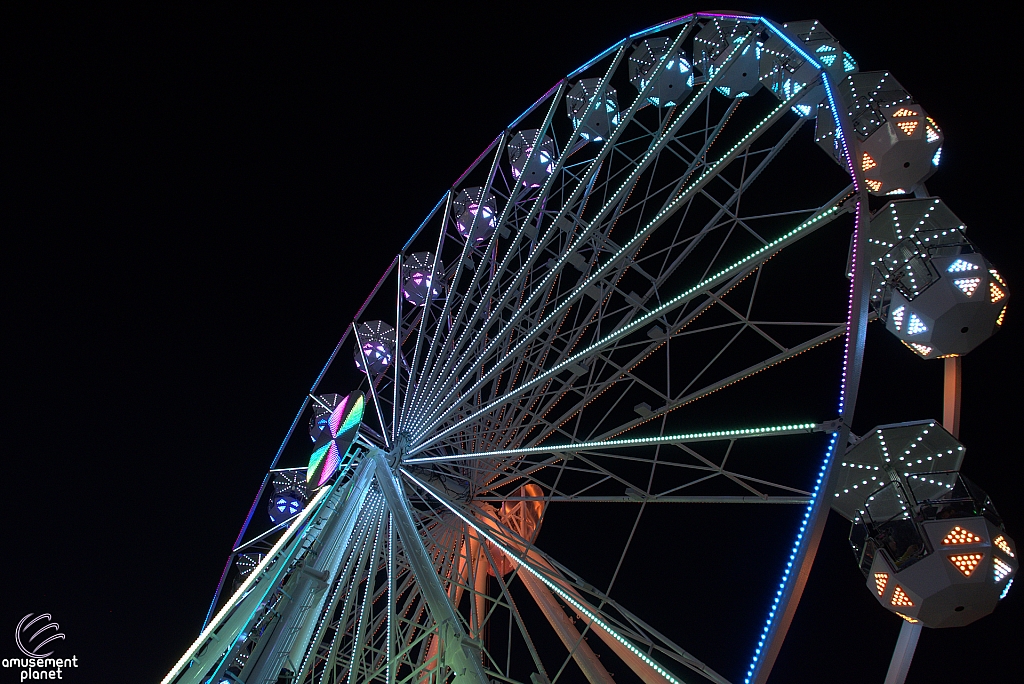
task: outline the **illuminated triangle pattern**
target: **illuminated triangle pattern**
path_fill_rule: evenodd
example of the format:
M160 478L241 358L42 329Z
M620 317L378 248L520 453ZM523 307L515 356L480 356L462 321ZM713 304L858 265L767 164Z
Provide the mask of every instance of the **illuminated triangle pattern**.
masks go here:
M922 333L928 330L927 326L923 322L915 313L911 313L907 329L907 335L914 335Z
M876 584L877 591L879 596L882 596L888 581L888 573L879 572L874 573L874 577Z
M962 259L957 259L947 267L947 272L953 273L974 270L978 270L980 267Z
M901 586L897 585L894 590L890 601L891 605L898 607L912 607L915 605L902 588Z
M969 297L973 295L977 289L981 281L981 278L962 278L953 280L955 286L963 292Z
M1007 287L1006 283L995 269L989 269L990 274L1004 287Z
M991 282L989 283L990 289L990 301L994 303L1004 298L1005 294L995 283Z
M873 192L879 192L883 184L882 182L877 180L865 179L865 182L868 186Z
M919 620L908 616L898 612L899 611L893 611L899 616L909 623L914 624L918 623Z
M901 331L904 319L905 313L905 306L900 306L895 310L891 313L894 324L897 331Z
M996 320L996 324L1001 326L1003 324L1005 317L1007 307L1005 305Z
M1015 557L1014 553L1003 535L1000 535L993 540L993 544L1011 558Z
M926 126L926 142L931 143L939 140L940 136L936 130L930 126Z
M969 577L983 558L983 554L979 553L972 553L970 554L961 554L946 556L950 561L965 577Z
M862 159L862 171L866 171L877 166L877 163L868 153L864 152Z
M235 562L240 574L243 578L249 575L259 564L264 559L264 554L260 553L244 553L237 556Z
M942 541L942 545L971 544L981 542L981 538L968 530L959 526L955 526L946 536Z
M994 581L998 583L1004 579L1008 575L1012 572L1012 568L1006 563L997 557L994 557L993 569Z
M911 136L914 132L919 124L919 122L915 121L901 121L896 123L897 127L901 129L906 135Z
M933 348L929 346L923 344L917 343L908 343L904 342L905 345L913 350L922 356L928 356L932 352Z
M896 111L891 115L894 117L899 117L916 116L917 113L905 107L902 107Z

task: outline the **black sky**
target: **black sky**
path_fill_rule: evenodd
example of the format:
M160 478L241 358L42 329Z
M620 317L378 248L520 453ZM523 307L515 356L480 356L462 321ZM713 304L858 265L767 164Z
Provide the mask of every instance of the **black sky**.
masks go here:
M303 397L363 298L420 220L493 137L561 77L626 34L703 7L663 2L554 6L546 2L503 6L419 7L410 11L383 3L329 14L150 10L133 15L41 13L7 22L18 43L2 69L26 90L6 103L25 123L5 131L14 154L4 154L8 215L3 224L3 455L8 471L1 629L29 612L51 612L67 634L65 649L83 662L76 682L157 682L197 634L225 558L257 488ZM867 70L888 68L940 124L946 135L942 167L928 184L967 225L969 235L1013 286L1019 283L1016 126L1003 67L1017 63L1009 45L961 9L943 12L918 2L886 7L749 3L743 9L782 21L818 17ZM881 682L900 624L864 590L845 541L847 525L833 517L774 682ZM1012 304L1004 331L964 359L963 441L969 449L963 470L989 492L1019 541L1024 538L1015 420L1020 416L1021 327ZM1019 659L1006 649L1023 626L1024 606L1018 589L990 617L961 630L925 631L908 682L1013 680ZM918 361L880 330L869 334L862 420L870 420L873 401L906 405L906 420L941 416L941 364ZM752 642L741 635L725 648L739 673L749 660ZM715 620L711 602L702 613L678 615L681 621ZM751 626L762 620L768 598L749 609ZM663 568L655 580L676 588L673 569ZM0 657L16 655L1 636Z

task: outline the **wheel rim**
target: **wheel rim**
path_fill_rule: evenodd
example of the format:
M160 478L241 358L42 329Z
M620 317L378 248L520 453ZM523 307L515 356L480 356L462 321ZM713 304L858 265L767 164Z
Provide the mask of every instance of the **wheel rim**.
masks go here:
M765 89L731 100L720 85L758 35L778 28L752 17L751 24L726 51L724 64L674 107L652 105L650 84L632 92L622 86L633 47L628 39L554 87L486 150L420 226L367 301L350 331L369 404L359 444L337 481L313 500L320 507L334 495L355 517L334 555L332 576L297 643L310 644L289 654L302 681L445 681L460 657L475 661L489 677L526 682L534 672L559 681L604 677L599 655L612 653L637 675L675 681L692 670L714 681L727 681L670 632L641 618L635 586L622 593L639 525L648 508L698 503L796 504L786 535L799 528L789 567L802 561L822 507L816 492L825 487L833 444L846 442L867 315L865 292L843 272L850 229L865 208L854 169L844 170L810 144L809 121L794 109L802 94L776 96ZM624 505L630 510L626 542L579 567L541 551L548 517L574 514L579 507ZM698 31L725 18L703 15L666 25L640 38L669 40L666 55L693 48ZM570 84L597 77L590 99L606 105L612 86L623 108L616 121L608 105L580 113ZM560 656L537 640L547 624L531 625L519 604L531 599L542 609L564 646ZM250 628L243 645L216 665L220 673L264 649ZM776 599L755 653L760 654L778 624ZM443 590L455 624L450 624L425 584ZM588 578L589 563L614 568L597 587ZM755 624L732 640L732 651L748 651ZM786 569L778 595L784 605L796 594ZM417 543L433 566L433 578L416 569ZM394 515L407 516L418 538L403 537ZM802 383L801 402L781 404L776 397L795 393L793 383ZM766 467L757 454L790 457ZM360 476L374 463L374 477Z

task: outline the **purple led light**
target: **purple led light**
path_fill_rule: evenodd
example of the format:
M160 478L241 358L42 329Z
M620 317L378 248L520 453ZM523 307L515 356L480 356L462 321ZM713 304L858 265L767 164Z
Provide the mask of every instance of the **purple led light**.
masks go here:
M324 460L324 465L317 482L317 487L322 486L334 473L337 469L340 462L340 451L336 442L332 441Z
M759 21L763 18L757 16L749 15L728 14L708 13L702 12L697 15L702 18L708 17L709 18L717 18L752 21Z
M540 164L545 167L544 169L547 174L551 174L553 170L553 160L551 155L546 150L542 149L537 154L537 159ZM533 152L533 146L524 149L522 156L528 159ZM522 172L514 166L511 168L514 178L518 180ZM540 187L540 183L532 183L527 187ZM523 185L526 185L526 180Z
M494 227L496 223L496 218L493 212L489 207L485 206L481 208L479 203L472 203L467 206L465 214L459 220L458 225L459 231L464 237L468 237L470 231L470 227L474 226L474 232L479 233L475 238L475 242L480 243L487 239L489 233ZM518 178L515 168L513 168L513 174ZM466 214L470 214L467 218Z
M362 345L363 354L371 367L384 367L389 365L391 360L391 354L389 349L384 343L378 342L367 342ZM365 371L360 362L360 359L356 359L356 364L359 369Z
M348 404L351 395L347 395L332 412L328 420L332 437L336 437L343 421L345 410Z
M217 591L215 592L200 630L200 634L206 628L215 607L220 594L220 591L223 586L234 556L233 554L228 557L220 578Z
M485 156L490 153L501 138L504 132L497 137L492 142L470 165L456 181L453 185L453 187L458 187L462 182ZM410 240L403 249L407 249L412 240ZM438 202L438 208L445 198L444 196L441 201ZM527 112L522 116L525 116Z

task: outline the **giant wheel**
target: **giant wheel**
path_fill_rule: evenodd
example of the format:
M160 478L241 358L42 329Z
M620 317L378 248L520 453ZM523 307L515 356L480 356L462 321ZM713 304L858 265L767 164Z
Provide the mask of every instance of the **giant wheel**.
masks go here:
M859 253L870 202L888 194L921 193L941 145L941 130L887 75L864 75L842 101L839 87L858 66L826 30L812 21L783 26L761 17L697 13L630 35L554 85L478 157L419 226L367 299L331 361L355 364L364 374L363 386L345 398L319 378L295 423L310 417L318 467L307 485L276 461L263 487L281 494L276 527L236 548L235 590L165 681L327 682L582 681L726 681L700 652L710 640L751 659L747 681L763 681L782 643L810 570L829 504L824 497L836 448L848 441L871 302L871 282ZM751 596L761 618L737 624L734 634L702 634L696 613L729 604L729 594ZM718 510L743 506L751 529L763 530L763 548L736 549L727 535L708 533ZM869 161L855 155L847 141L861 140L902 115L916 144L877 149ZM343 427L357 403L366 408L357 435ZM864 109L860 118L841 116L847 107ZM545 539L574 540L550 549Z

